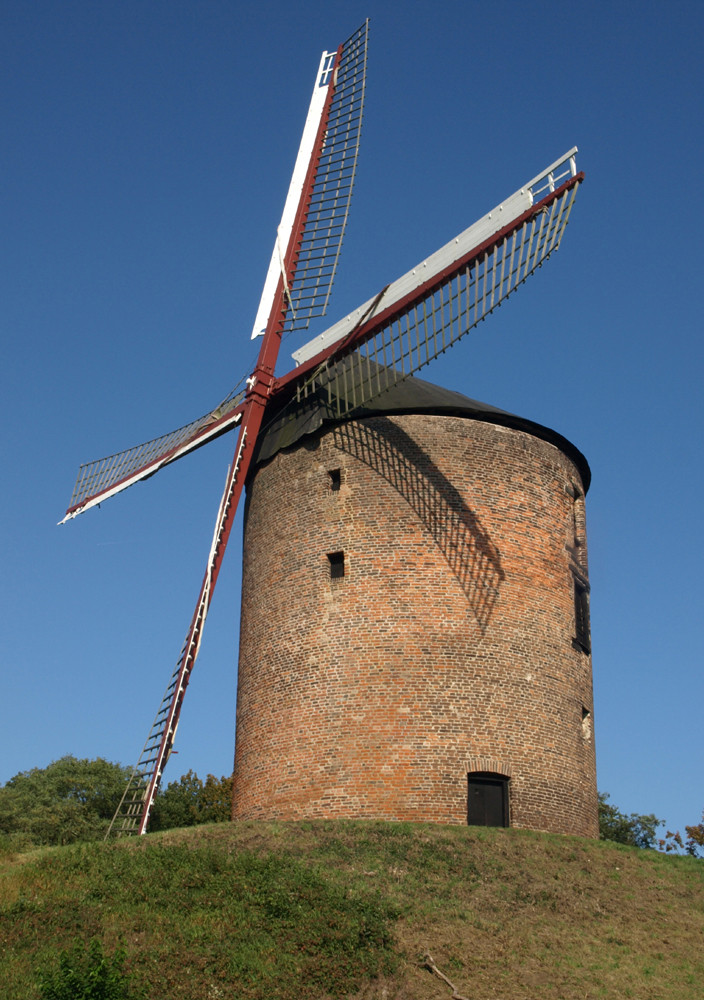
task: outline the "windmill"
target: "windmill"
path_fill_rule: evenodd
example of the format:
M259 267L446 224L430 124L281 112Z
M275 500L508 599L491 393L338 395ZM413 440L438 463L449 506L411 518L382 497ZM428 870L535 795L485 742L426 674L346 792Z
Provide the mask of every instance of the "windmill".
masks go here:
M117 834L144 833L166 764L173 747L179 717L238 504L264 428L313 425L320 407L340 422L441 355L490 314L559 247L582 176L577 170L574 147L477 222L292 355L296 366L279 378L275 370L282 334L307 328L312 318L325 314L347 219L358 154L364 96L368 27L366 21L345 43L321 56L307 118L251 337L262 339L257 361L242 390L234 390L211 412L175 431L128 450L82 466L64 520L71 519L226 432L237 428L237 443L220 504L200 592L184 644L146 742L110 829Z

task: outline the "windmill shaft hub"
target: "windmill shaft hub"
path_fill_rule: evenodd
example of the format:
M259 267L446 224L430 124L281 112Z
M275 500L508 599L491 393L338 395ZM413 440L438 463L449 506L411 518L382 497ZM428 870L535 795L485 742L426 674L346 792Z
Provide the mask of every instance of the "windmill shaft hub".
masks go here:
M248 381L248 389L246 397L248 401L255 401L266 403L270 397L275 381L273 374L262 367L257 367L252 376Z

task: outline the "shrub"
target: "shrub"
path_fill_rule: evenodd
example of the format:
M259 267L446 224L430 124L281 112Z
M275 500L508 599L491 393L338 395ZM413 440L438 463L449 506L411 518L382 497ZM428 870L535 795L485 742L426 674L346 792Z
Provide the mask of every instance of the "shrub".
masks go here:
M124 971L125 953L118 949L110 958L104 954L100 941L94 938L86 949L84 942L77 942L71 951L64 951L60 954L56 968L42 972L39 977L40 1000L129 1000L138 996L130 987L128 975Z

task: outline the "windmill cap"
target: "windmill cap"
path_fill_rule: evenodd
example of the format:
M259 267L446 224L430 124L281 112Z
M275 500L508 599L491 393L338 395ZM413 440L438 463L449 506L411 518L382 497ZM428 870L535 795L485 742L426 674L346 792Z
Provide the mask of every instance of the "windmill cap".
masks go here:
M588 490L592 474L585 456L564 436L549 428L530 420L468 397L463 394L414 377L410 376L343 418L336 417L321 398L313 396L299 404L289 401L279 408L262 430L254 460L255 465L267 461L280 451L293 446L306 436L316 433L324 426L348 420L384 415L428 414L443 416L454 416L481 421L521 431L554 445L574 463L581 477L584 491Z

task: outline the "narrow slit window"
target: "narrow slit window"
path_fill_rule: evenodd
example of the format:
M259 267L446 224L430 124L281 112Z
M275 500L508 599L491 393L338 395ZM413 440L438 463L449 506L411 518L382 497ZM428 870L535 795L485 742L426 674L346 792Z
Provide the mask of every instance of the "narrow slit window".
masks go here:
M339 468L328 470L328 482L330 491L335 492L339 491L341 487L341 469Z
M575 642L585 653L591 652L590 631L589 600L589 588L583 583L575 577L574 584L575 628Z
M582 733L585 740L590 741L592 734L591 712L586 708L582 706Z
M328 553L327 559L328 558L330 570L330 578L334 580L342 578L345 576L345 565L344 552L340 551L338 552Z
M582 494L576 493L574 499L572 513L574 546L577 560L583 565L583 569L587 569L585 564L586 552L585 546L586 540L586 535L584 498Z
M586 534L584 496L572 482L565 487L565 493L572 499L569 531L571 538L569 546L573 551L573 556L586 572Z

